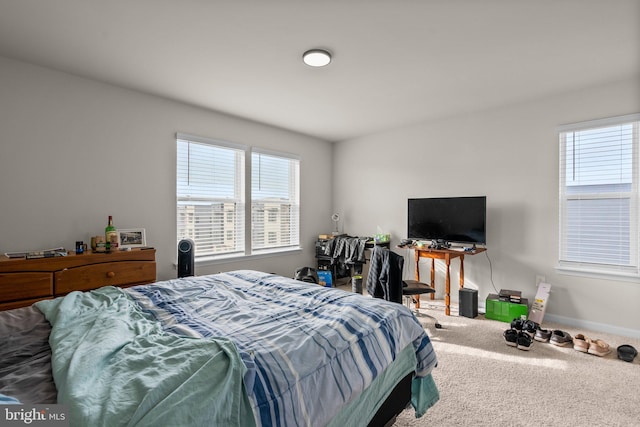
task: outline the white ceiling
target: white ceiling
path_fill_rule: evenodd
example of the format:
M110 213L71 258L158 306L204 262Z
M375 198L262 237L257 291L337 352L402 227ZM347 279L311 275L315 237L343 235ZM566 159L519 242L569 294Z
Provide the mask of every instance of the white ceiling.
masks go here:
M640 0L208 0L0 0L0 55L131 88L334 141L343 140L427 120L544 97L554 93L640 76ZM318 70L302 64L301 55L305 50L318 47L329 49L335 56L330 66Z

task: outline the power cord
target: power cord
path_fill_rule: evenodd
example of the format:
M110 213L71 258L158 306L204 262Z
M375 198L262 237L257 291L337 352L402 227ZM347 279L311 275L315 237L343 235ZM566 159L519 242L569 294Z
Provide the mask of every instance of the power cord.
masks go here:
M490 271L490 280L493 288L496 294L500 294L499 293L496 288L493 278L493 272L491 259L489 258L488 251L486 251L484 252L489 263Z

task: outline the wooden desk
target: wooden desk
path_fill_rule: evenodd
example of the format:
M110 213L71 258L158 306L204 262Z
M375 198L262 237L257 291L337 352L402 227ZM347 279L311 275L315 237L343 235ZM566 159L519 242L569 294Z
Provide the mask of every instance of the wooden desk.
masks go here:
M410 246L409 249L414 249L415 259L415 280L420 281L419 262L419 258L428 258L432 259L431 268L430 286L435 290L435 259L444 260L446 265L445 296L445 314L450 316L450 269L451 259L460 258L459 289L464 288L464 259L465 255L474 255L486 251L486 248L477 248L472 251L462 251L447 249L432 249L425 247ZM419 297L416 300L416 307L419 308ZM429 298L434 299L434 293L431 293Z

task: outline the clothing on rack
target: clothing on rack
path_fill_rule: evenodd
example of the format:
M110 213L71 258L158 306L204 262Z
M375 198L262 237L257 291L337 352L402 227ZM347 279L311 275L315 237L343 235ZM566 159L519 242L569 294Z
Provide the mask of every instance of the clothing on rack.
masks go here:
M332 257L332 264L341 261L346 264L365 263L365 248L366 242L370 239L367 237L336 236L328 242L325 248L325 255Z

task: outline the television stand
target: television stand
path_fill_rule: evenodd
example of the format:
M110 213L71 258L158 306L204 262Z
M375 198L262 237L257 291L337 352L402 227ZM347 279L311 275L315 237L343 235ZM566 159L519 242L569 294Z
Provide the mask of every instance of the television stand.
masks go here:
M471 250L461 251L450 249L440 249L412 246L407 247L414 250L415 258L415 280L420 282L419 262L420 258L431 258L431 270L430 285L435 291L435 259L445 260L446 267L445 290L445 315L450 316L450 269L451 259L460 258L459 287L460 289L464 288L464 259L465 255L474 255L486 251L486 248L479 248L475 247ZM416 300L416 308L420 308L419 296ZM434 299L434 293L431 293L429 298Z

